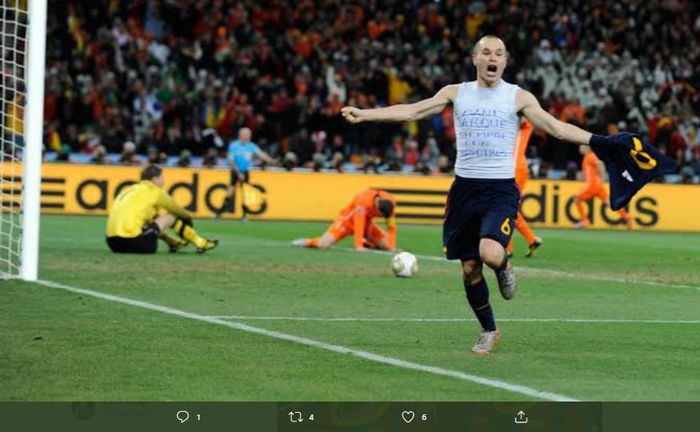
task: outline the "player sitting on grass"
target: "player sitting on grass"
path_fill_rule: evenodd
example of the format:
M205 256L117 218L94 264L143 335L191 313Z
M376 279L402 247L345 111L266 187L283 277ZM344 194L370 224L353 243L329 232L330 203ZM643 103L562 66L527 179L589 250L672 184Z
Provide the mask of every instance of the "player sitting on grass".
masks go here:
M396 233L395 214L396 200L392 195L384 191L369 189L356 195L350 204L343 209L328 229L321 237L296 239L292 242L292 246L301 247L327 249L349 235L354 235L354 246L356 250L363 250L367 248L394 251L396 243ZM372 218L382 216L387 220L387 234L373 222Z
M141 171L141 181L123 190L116 198L108 218L106 234L108 246L114 253L156 253L158 237L169 245L170 252L175 252L190 243L194 244L198 253L203 253L218 246L218 240L209 240L199 236L193 227L190 213L175 203L172 197L162 189L164 182L162 168L152 164ZM170 227L176 233L168 233Z

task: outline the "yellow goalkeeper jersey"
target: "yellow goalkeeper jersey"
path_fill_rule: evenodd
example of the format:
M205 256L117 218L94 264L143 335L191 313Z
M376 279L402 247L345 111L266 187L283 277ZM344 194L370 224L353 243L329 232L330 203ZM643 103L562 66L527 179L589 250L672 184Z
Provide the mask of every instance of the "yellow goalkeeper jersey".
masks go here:
M135 238L141 234L143 226L151 223L162 210L166 211L178 217L187 219L191 218L189 212L175 203L172 197L159 187L149 180L143 180L138 183L123 190L116 198L108 218L106 233L107 237Z

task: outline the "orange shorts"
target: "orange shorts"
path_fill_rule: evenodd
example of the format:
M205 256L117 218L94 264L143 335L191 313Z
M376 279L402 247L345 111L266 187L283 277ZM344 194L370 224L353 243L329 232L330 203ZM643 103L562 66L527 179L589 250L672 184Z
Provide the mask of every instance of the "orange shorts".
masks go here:
M580 200L585 201L589 200L596 197L607 202L608 196L607 192L603 186L593 186L591 187L587 187L583 190L577 195Z
M336 219L326 231L331 234L337 242L348 236L354 236L354 228L352 222L349 222L345 219ZM373 244L377 244L383 240L386 236L385 232L375 224L370 222L366 224L364 238Z

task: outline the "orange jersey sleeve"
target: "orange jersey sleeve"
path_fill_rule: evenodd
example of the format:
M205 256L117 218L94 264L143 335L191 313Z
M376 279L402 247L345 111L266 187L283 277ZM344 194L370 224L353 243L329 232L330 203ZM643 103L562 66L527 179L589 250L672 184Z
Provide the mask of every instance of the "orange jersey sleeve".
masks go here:
M366 213L364 208L360 207L355 211L353 219L354 241L354 245L355 249L363 247L363 244L365 229L368 221L365 215Z

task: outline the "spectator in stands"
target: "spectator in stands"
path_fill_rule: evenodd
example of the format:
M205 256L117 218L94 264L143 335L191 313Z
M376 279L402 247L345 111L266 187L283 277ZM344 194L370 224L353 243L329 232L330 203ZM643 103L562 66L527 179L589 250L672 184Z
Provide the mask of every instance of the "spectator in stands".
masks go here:
M347 94L347 90L345 84L342 79L340 74L336 73L334 66L330 66L326 68L326 84L329 100L333 99L333 96L336 96L337 103L341 104L341 108L346 100Z
M283 164L282 162L283 167L289 171L291 171L298 166L298 159L297 155L293 152L290 151L285 153L283 159Z
M578 98L576 97L569 102L565 105L559 117L560 120L564 122L571 123L581 126L585 126L586 122L585 111Z
M120 164L125 165L140 165L141 161L135 152L136 150L136 145L132 141L128 141L123 144L122 152L119 161Z
M314 153L312 160L312 165L311 167L314 172L319 172L323 169L325 168L327 161L325 155L321 153L317 152L318 153Z
M164 164L167 160L167 155L163 152L159 151L158 147L154 146L149 146L147 150L147 156L149 164L157 165Z
M4 104L3 121L2 127L3 133L7 136L2 141L3 152L10 154L15 154L21 150L24 146L24 96L20 93L16 93L9 89L2 89L5 93L5 100L9 100L13 102ZM6 149L6 141L11 144L11 148Z
M342 153L341 152L338 152L334 153L330 162L331 167L340 173L344 172L344 166L345 159Z
M181 152L178 159L177 166L182 167L189 167L191 163L191 153L189 150L185 149L181 151Z
M107 153L106 148L102 145L100 145L96 147L92 157L90 160L90 163L97 164L107 164L110 162L107 158Z
M452 168L452 164L447 156L443 155L439 157L438 162L438 173L444 174L448 174L451 173Z
M438 146L437 141L432 132L430 132L426 140L425 144L421 152L421 161L432 171L436 170L438 163L438 159L440 155L440 151Z
M217 166L218 164L219 155L217 149L213 147L210 147L204 157L202 161L202 165L207 168L212 168ZM185 154L189 162L189 153L189 152Z

